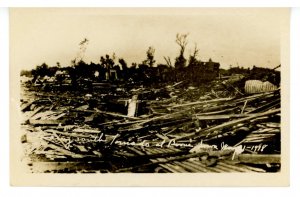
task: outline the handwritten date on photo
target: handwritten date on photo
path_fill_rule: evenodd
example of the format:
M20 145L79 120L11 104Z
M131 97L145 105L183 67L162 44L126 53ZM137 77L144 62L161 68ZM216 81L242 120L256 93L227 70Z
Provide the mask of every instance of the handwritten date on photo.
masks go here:
M70 137L62 139L57 139L61 142L62 142L65 149L70 150L70 148L71 144L75 141L81 143L105 143L106 145L113 146L115 145L120 146L129 146L150 147L157 147L164 148L175 147L179 148L181 147L194 148L195 146L190 143L178 143L175 139L171 139L167 141L163 140L158 142L150 142L145 140L141 142L134 142L124 141L117 139L121 135L117 134L112 137L108 139L104 137L103 133L99 134L101 135L92 135L91 134L89 138L75 137ZM253 146L246 146L240 145L235 147L231 147L223 142L220 145L220 150L232 150L236 153L239 152L243 152L246 148L254 152L263 152L264 150L268 145L264 144L261 144ZM196 146L203 148L202 149L204 150L206 146L207 145L201 143ZM212 145L211 144L210 149L218 150L218 146L216 145ZM58 138L58 136L53 135L52 138Z

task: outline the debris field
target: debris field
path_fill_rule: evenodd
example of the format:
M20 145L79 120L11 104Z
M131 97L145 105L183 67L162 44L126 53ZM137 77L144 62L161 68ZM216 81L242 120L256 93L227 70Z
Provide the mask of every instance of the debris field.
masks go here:
M281 97L280 88L270 88L266 90L253 90L249 93L242 89L227 84L220 78L211 83L197 87L182 81L175 83L164 84L154 87L145 87L141 85L115 85L108 82L102 83L95 83L89 88L84 87L80 90L66 91L53 90L45 91L39 87L22 84L21 107L23 120L21 126L21 141L24 148L24 155L22 159L28 167L29 172L36 173L126 173L130 172L139 173L198 173L243 172L259 173L268 172L279 172L281 165L281 127L280 123L281 115L280 105Z

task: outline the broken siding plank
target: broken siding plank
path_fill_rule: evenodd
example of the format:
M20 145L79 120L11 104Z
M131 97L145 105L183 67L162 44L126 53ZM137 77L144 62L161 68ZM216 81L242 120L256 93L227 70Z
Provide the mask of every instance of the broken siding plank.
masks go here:
M209 100L205 101L201 101L191 102L183 104L176 105L169 107L172 108L185 107L194 105L207 104L216 103L226 101L230 101L233 99L231 98L221 98L219 99Z
M30 119L31 118L44 109L46 107L41 107L43 106L37 108L33 111L29 111L27 113L29 114L26 114L27 119Z
M125 147L132 152L133 152L141 156L145 156L145 153L144 153L136 148L134 147Z
M92 129L84 129L80 128L76 128L72 130L72 132L83 133L85 133L98 134L103 133L101 131Z
M171 153L172 151L167 148L163 148L165 147L158 149L163 153Z
M221 166L231 169L238 172L253 172L250 170L245 169L232 165L234 164L229 164L222 162L218 162L218 165Z
M217 164L217 165L212 167L215 169L217 169L223 172L223 173L226 172L226 173L231 172L235 172L235 171L227 167Z
M36 125L54 125L65 124L66 121L64 120L41 120L29 119L29 124Z
M236 125L243 122L252 120L260 117L261 116L266 116L270 115L275 114L281 111L281 109L276 109L266 112L259 114L261 115L252 116L226 122L222 124L212 127L198 131L195 132L187 135L176 138L176 140L189 138L193 137L198 134L202 137L207 135L214 131L222 129ZM212 134L211 137L213 136Z
M127 168L123 168L116 170L116 172L133 171L131 170L137 169L143 167L147 167L152 165L168 163L170 162L184 160L195 157L198 157L204 154L202 153L192 153L190 154L184 155L172 157L165 159L167 158L157 158L158 161L156 162L148 163L137 166L135 166Z
M224 165L226 165L233 166L233 165L238 168L245 171L246 172L266 172L266 171L260 168L252 167L244 164L238 163L233 162L224 160L225 161L220 162Z
M179 173L185 173L189 172L187 171L181 167L179 166L174 165L170 163L162 164L165 166L163 167L168 167L168 170L172 170L172 172ZM160 166L162 166L161 163Z
M183 161L182 163L188 166L196 169L197 170L199 171L197 172L214 172L216 171L212 171L208 169L207 168L191 162L192 161Z
M84 147L86 146L80 145L72 145L76 147L80 150L80 152L86 153L89 151Z
M77 138L91 138L94 136L87 135L89 136L85 135L75 134L76 133L63 132L57 131L53 129L46 129L48 130L44 130L44 132L49 132L54 134L58 134L70 137Z
M173 152L181 152L181 150L177 148L175 148L171 146L170 146L167 148Z
M151 148L151 151L155 154L160 154L162 153L158 150L153 148Z
M145 150L148 155L152 155L156 153L151 149L149 148L145 148Z
M84 158L84 156L79 154L77 154L68 150L65 149L53 144L49 143L48 144L47 146L55 150L64 154L65 155L75 158Z
M34 172L37 173L42 173L56 171L67 171L65 172L71 171L90 170L96 171L101 169L101 165L105 164L104 163L103 161L93 161L93 163L81 162L72 161L64 162L59 162L52 161L48 162L33 162L33 166L32 167Z
M56 120L57 120L66 115L66 113L61 113L57 115L51 115L53 116L49 117L49 119Z
M238 160L243 163L261 164L276 163L280 163L281 161L281 156L277 154L245 154L241 154L238 156Z
M212 172L216 173L216 172L218 173L223 172L219 170L214 168L215 167L208 167L203 164L199 161L189 161L190 165L194 166L201 169L204 169L208 172Z
M36 115L31 117L31 119L47 119L47 116L57 113L53 111L45 111L43 112L37 113Z
M238 164L241 168L248 169L252 171L252 172L265 173L266 171L266 170L259 168L257 168L243 164Z
M199 170L193 167L191 167L191 166L186 164L182 162L174 161L176 162L172 162L175 164L191 172L199 172Z
M29 103L23 104L22 103L21 110L22 112L26 112L25 111L29 110L30 106L36 101L34 100L32 101L27 102Z
M163 167L163 168L168 170L173 173L178 173L179 171L175 169L172 168L166 164L159 164L159 166Z

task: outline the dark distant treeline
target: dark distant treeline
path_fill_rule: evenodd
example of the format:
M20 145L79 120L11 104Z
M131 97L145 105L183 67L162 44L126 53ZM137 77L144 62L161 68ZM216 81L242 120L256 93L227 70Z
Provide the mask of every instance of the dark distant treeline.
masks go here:
M60 84L70 84L73 86L77 86L84 83L102 82L127 83L141 83L146 85L161 82L174 82L185 81L198 84L209 82L215 79L219 76L229 76L233 74L240 74L250 79L267 80L277 85L280 83L280 72L270 69L253 66L252 70L238 67L231 67L228 70L220 69L220 64L210 59L206 62L201 61L198 57L199 50L196 43L193 51L187 59L185 56L185 50L188 43L188 34L177 34L175 41L180 48L178 56L175 59L173 65L170 57L164 57L166 64L155 64L155 49L151 46L147 49L145 60L140 63L133 63L130 65L122 58L117 59L114 54L111 56L107 54L105 56L101 56L99 62L97 63L92 62L88 64L82 60L89 40L86 38L81 42L79 43L80 49L79 56L72 60L70 65L62 67L58 61L55 66L48 66L46 63L36 66L36 68L29 71L21 71L21 76L25 76L32 77L32 83L37 83L54 82Z
M67 79L70 79L71 84L75 86L87 82L101 82L105 81L114 82L137 83L150 84L154 82L176 82L184 80L194 82L198 82L200 83L210 81L219 76L219 68L220 64L212 61L204 62L198 61L178 68L169 66L165 64L160 64L153 66L144 63L138 64L134 63L129 67L124 59L119 59L117 63L108 55L100 58L100 63L93 63L88 64L83 61L80 61L72 66L62 67L58 64L51 67L44 63L29 71L21 71L21 76L32 77L32 82L34 83L46 77L47 79L52 78L55 82L62 83Z
M240 67L232 67L226 70L224 69L220 69L220 64L210 60L207 62L197 61L184 67L179 68L171 67L165 64L159 64L154 67L152 67L146 64L138 64L134 63L129 67L124 59L119 59L117 63L111 59L109 55L104 56L106 57L101 57L101 63L93 63L88 64L83 61L80 61L72 66L62 67L58 64L51 67L44 63L29 71L21 71L21 76L32 77L32 82L34 83L41 79L46 77L51 78L58 83L65 83L64 81L69 80L72 85L76 86L82 83L93 82L102 82L106 81L110 82L139 83L151 85L152 83L163 82L169 82L188 81L192 83L202 83L209 82L220 76L230 76L236 74L244 75L248 79L256 79L270 82L278 86L280 82L280 72L271 69L254 66L252 69Z

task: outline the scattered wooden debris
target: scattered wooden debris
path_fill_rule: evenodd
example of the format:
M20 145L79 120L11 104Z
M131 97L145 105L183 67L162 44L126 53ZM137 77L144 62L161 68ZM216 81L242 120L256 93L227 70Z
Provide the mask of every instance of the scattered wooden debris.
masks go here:
M68 168L78 172L94 170L98 172L246 172L264 172L280 170L280 116L280 89L273 88L250 95L246 95L234 87L236 93L222 97L223 92L216 90L200 94L195 86L184 89L183 81L172 85L153 90L145 88L137 88L133 91L125 91L102 94L92 94L93 101L84 94L62 95L55 96L50 93L36 93L36 98L24 103L21 108L28 121L22 123L33 129L27 129L27 133L34 133L41 143L32 143L27 134L22 136L20 142L30 144L30 156L41 157L36 161L46 166L51 166L47 171L68 172ZM172 95L168 97L161 97L161 95ZM123 103L131 99L128 104ZM54 167L55 162L58 166ZM108 88L116 88L112 86Z

